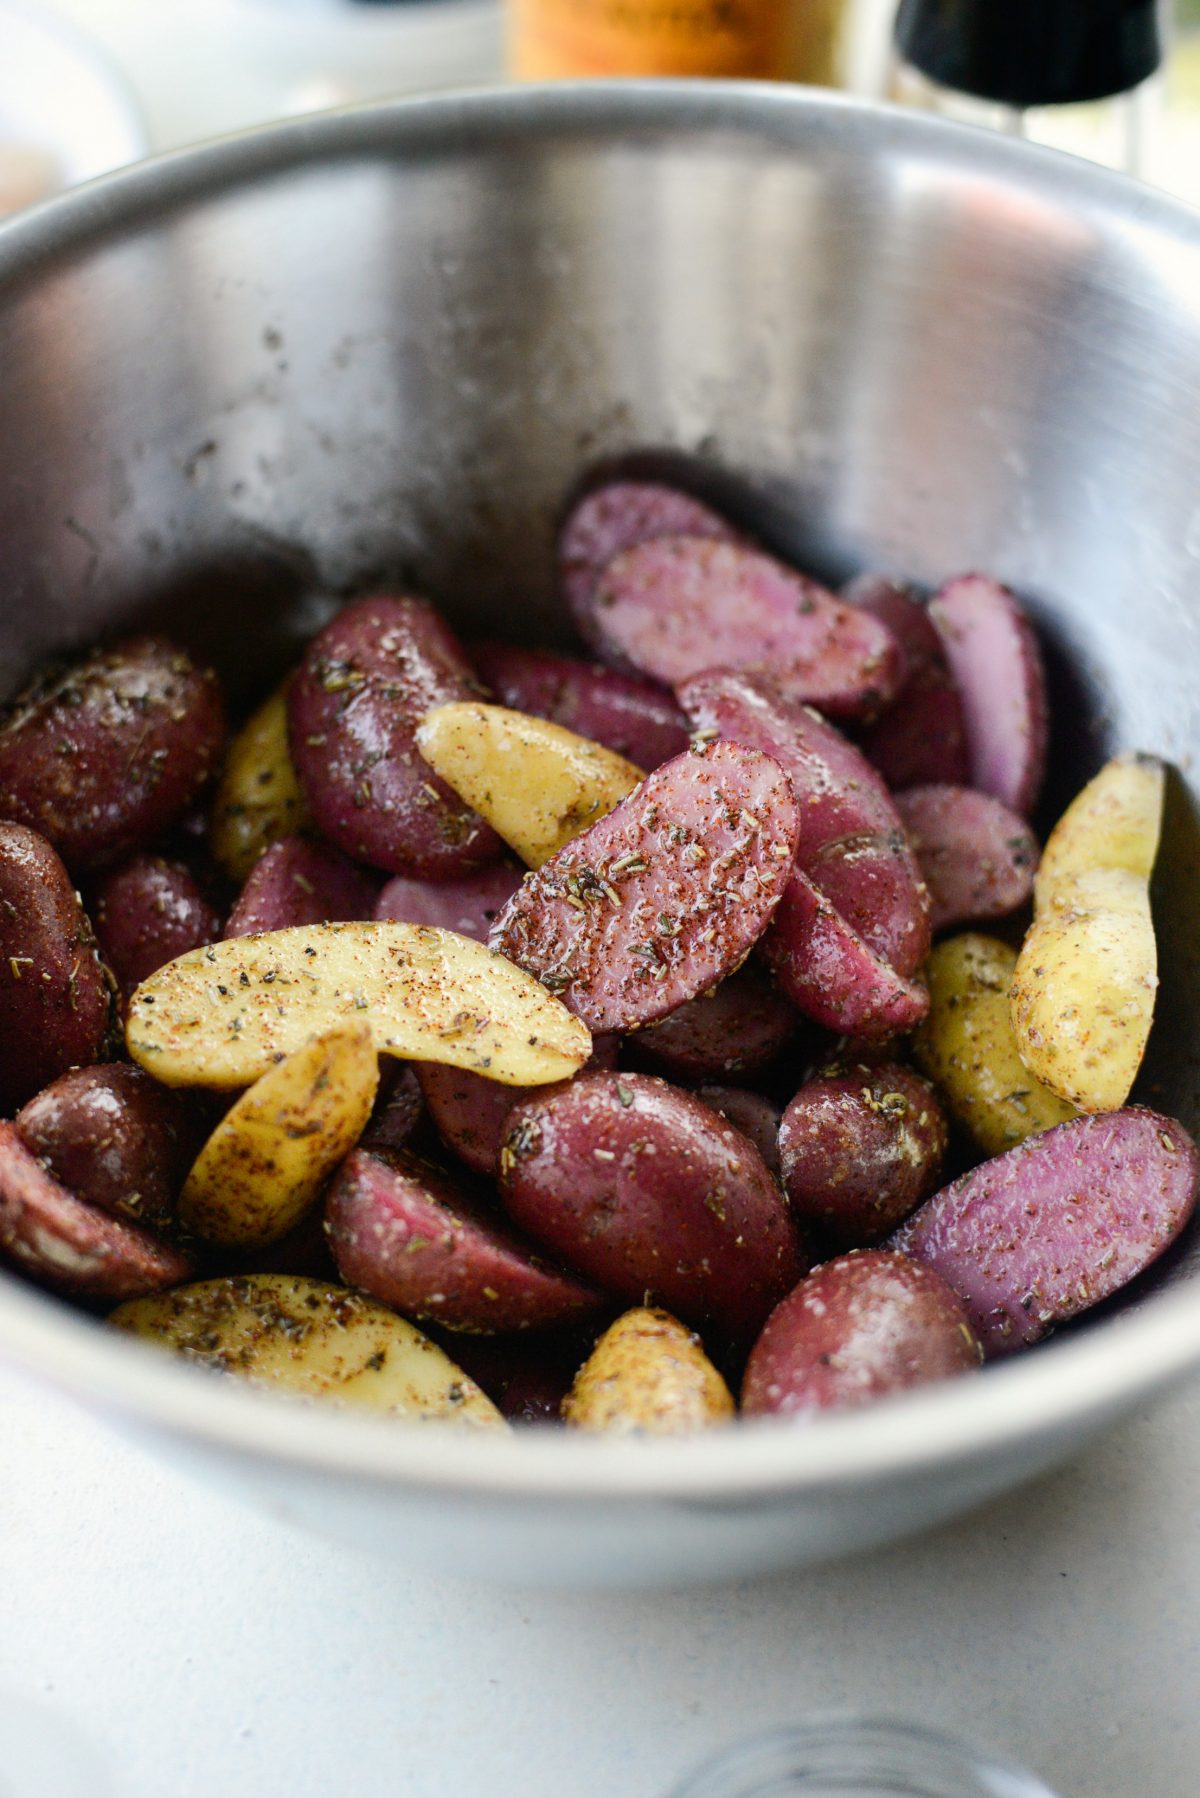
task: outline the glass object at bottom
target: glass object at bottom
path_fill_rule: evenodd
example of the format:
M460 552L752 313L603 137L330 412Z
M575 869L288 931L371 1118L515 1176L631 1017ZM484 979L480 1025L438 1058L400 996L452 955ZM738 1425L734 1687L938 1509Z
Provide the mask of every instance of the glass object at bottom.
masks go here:
M669 1794L669 1798L841 1798L1056 1798L1036 1776L959 1740L921 1726L889 1720L823 1717L744 1741L704 1764Z

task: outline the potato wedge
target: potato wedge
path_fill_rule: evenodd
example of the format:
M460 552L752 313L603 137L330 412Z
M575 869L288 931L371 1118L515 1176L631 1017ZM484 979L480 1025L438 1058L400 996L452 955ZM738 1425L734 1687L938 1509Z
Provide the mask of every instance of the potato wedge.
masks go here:
M416 733L417 748L432 768L503 837L529 867L537 868L581 832L613 809L643 778L642 771L620 755L553 722L499 706L476 703L438 705L426 714Z
M259 1274L197 1282L153 1298L124 1303L109 1316L108 1323L212 1370L245 1378L258 1385L404 1419L451 1422L482 1428L506 1429L504 1419L474 1381L405 1319L347 1289L318 1280L291 1275Z
M131 1057L168 1086L202 1085L219 1089L250 1085L284 1056L341 1022L366 1023L378 1051L473 1069L504 1085L531 1086L570 1077L591 1055L590 1033L537 980L483 945L445 930L401 923L360 922L303 926L225 941L179 957L137 988L130 1002L125 1036Z
M310 822L310 813L291 759L288 741L287 696L288 682L284 682L248 719L229 746L213 802L208 839L214 857L231 879L243 883L263 852L276 841L303 830Z
M1148 756L1132 756L1111 761L1072 803L1050 836L1036 882L1034 922L1021 949L1012 984L1012 1020L1022 1061L1045 1085L1085 1113L1117 1110L1126 1102L1142 1061L1152 1022L1158 981L1156 945L1148 885L1158 847L1165 782L1163 764Z
M328 1176L356 1144L370 1117L378 1085L378 1059L370 1029L365 1024L337 1029L315 1038L263 1074L229 1110L208 1139L188 1174L179 1199L179 1218L186 1229L210 1242L253 1249L278 1241L294 1227L317 1198Z
M1027 1138L1076 1116L1075 1108L1042 1085L1022 1063L1011 1019L1009 994L1018 956L1004 941L969 931L943 941L932 952L926 970L931 1007L912 1044L917 1065L936 1083L951 1113L988 1155L1000 1154Z
M567 1425L592 1432L678 1435L729 1422L735 1415L735 1405L724 1379L704 1354L699 1338L665 1311L638 1307L622 1315L603 1335L579 1372L561 1410Z

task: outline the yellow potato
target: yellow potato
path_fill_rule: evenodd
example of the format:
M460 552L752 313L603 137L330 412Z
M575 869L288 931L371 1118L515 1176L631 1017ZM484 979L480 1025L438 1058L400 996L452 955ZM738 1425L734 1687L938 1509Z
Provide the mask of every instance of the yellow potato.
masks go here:
M563 1405L563 1417L570 1426L594 1432L670 1435L686 1434L731 1420L735 1413L734 1402L723 1378L703 1353L699 1339L673 1317L661 1310L638 1308L625 1313L608 1328L579 1372Z
M502 707L472 702L441 705L426 713L415 736L420 753L438 774L503 837L529 867L537 868L582 831L613 809L643 778L642 771L612 751L557 724Z
M920 1067L938 1087L953 1115L988 1155L998 1155L1031 1135L1073 1118L1076 1110L1034 1079L1021 1060L1011 1020L1009 994L1017 959L1016 952L1002 941L970 931L945 940L934 948L925 970L931 998L929 1012L913 1041L914 1055Z
M254 1082L281 1058L340 1023L366 1023L378 1051L466 1068L504 1085L539 1085L571 1076L592 1052L590 1034L535 978L476 941L443 929L402 923L363 922L304 926L223 941L187 953L159 970L134 991L126 1021L126 1042L132 1058L167 1086L238 1087Z
M502 1416L475 1383L433 1343L397 1314L343 1287L296 1275L259 1274L204 1281L122 1304L110 1315L109 1324L165 1348L202 1367L244 1378L265 1387L402 1418L453 1422L482 1428L507 1428Z
M179 1218L186 1230L210 1242L249 1248L264 1246L282 1238L315 1202L326 1179L357 1142L369 1119L378 1085L378 1059L370 1030L360 1023L315 1038L263 1074L230 1109L209 1138L187 1176L179 1201Z
M232 879L243 883L262 853L273 843L308 826L311 816L290 756L287 722L287 681L249 719L230 744L213 803L209 833L210 846L217 861Z
M1085 1113L1115 1110L1126 1102L1142 1061L1151 1026L1158 982L1156 942L1150 906L1149 883L1160 836L1165 776L1161 762L1139 755L1110 762L1072 803L1049 838L1036 882L1034 922L1022 946L1011 988L1012 1021L1022 1061L1045 1085Z

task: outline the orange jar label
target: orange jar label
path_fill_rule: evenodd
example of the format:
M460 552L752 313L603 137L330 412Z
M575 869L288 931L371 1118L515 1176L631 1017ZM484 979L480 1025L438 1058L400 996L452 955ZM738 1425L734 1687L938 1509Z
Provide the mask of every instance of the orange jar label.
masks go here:
M509 72L519 80L613 76L721 76L829 81L833 79L833 45L843 0L509 0Z

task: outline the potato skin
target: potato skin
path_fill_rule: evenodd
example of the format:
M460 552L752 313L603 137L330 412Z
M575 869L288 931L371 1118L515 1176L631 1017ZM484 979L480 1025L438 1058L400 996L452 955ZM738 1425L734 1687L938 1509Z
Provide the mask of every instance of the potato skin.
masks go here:
M380 595L345 606L312 641L289 689L289 738L292 757L308 803L323 834L347 855L390 872L437 879L460 875L497 857L500 839L423 762L413 744L417 725L430 707L472 698L474 677L458 641L434 608L416 597Z
M177 1196L200 1143L201 1127L189 1101L128 1064L113 1063L67 1071L36 1095L18 1113L14 1124L23 1144L73 1195L107 1213L160 1229L168 1228L173 1221Z
M892 1245L935 1270L962 1296L988 1355L1001 1356L1034 1342L1056 1326L1116 1292L1148 1267L1178 1235L1194 1211L1200 1168L1196 1145L1178 1122L1137 1107L1074 1119L1031 1138L971 1171L932 1197L894 1236Z
M713 990L689 1001L661 1021L636 1034L629 1043L630 1063L687 1083L699 1080L749 1081L787 1048L797 1034L800 1016L760 970L751 963L728 977Z
M184 813L205 784L220 754L224 735L224 708L215 673L196 666L182 649L164 638L137 636L106 650L97 650L65 669L45 670L10 703L0 730L0 814L41 832L75 873L104 865L144 845Z
M275 842L304 831L311 817L291 759L288 741L287 696L290 677L265 700L239 730L228 747L211 810L208 838L212 854L226 874L241 885L263 852Z
M895 802L929 891L932 929L936 932L961 924L1003 917L1026 903L1032 891L1038 860L1037 840L1023 819L993 797L961 786L934 783L896 794Z
M577 1375L561 1409L568 1426L593 1432L650 1435L682 1435L729 1422L735 1415L734 1401L721 1375L704 1354L699 1338L665 1311L642 1307L627 1312L608 1328Z
M648 771L688 749L689 727L670 691L657 683L610 668L543 650L532 650L490 641L471 645L471 659L479 675L502 705L552 721L600 744Z
M963 1305L943 1279L900 1253L884 1250L854 1251L815 1269L773 1312L750 1354L741 1391L743 1415L811 1416L823 1410L858 1407L908 1388L978 1369L983 1356Z
M705 1084L696 1088L694 1096L719 1114L753 1143L768 1169L777 1180L783 1179L779 1145L780 1106L762 1094L742 1087L713 1084Z
M786 1108L780 1125L779 1142L784 1185L796 1217L817 1227L842 1247L866 1247L883 1239L937 1186L949 1137L946 1121L931 1084L900 1066L885 1064L831 1070L801 1087Z
M913 1042L913 1053L921 1069L936 1085L952 1115L988 1155L999 1155L1030 1135L1069 1120L1076 1112L1032 1075L1021 1060L1011 1019L1009 993L1017 961L1017 953L1001 940L967 931L935 946L926 968L931 1007Z
M797 703L810 703L832 716L872 716L895 695L905 672L899 646L886 626L868 613L845 605L814 581L747 545L679 534L645 541L621 552L603 570L596 591L596 612L608 642L644 674L675 686L708 669L768 669Z
M582 1075L553 1094L527 1099L511 1113L501 1160L501 1189L510 1217L557 1256L607 1290L636 1303L650 1293L688 1322L712 1322L733 1338L747 1340L805 1268L804 1250L777 1185L749 1140L696 1098L649 1075L597 1072Z
M64 1188L27 1149L13 1122L0 1122L0 1252L36 1282L75 1296L119 1300L154 1293L183 1282L191 1277L191 1265L182 1253L141 1226L97 1209Z
M430 1062L415 1064L417 1080L431 1120L443 1144L471 1171L494 1178L498 1171L509 1114L524 1098L544 1093L563 1083L559 1081L542 1087L508 1088L470 1071ZM617 1064L618 1039L614 1036L595 1037L587 1069L613 1069Z
M381 1149L399 1149L405 1147L414 1133L424 1114L424 1102L414 1065L389 1059L380 1065L379 1089L374 1110L360 1140L362 1147Z
M883 958L874 953L808 876L795 867L771 925L762 942L762 953L781 990L804 1015L830 1031L864 1042L882 1043L913 1030L927 1013L930 998L920 979L904 979Z
M518 889L526 871L507 860L499 860L474 873L435 882L396 876L387 882L378 896L372 916L379 921L396 921L441 927L484 943L505 904Z
M564 522L558 542L558 580L583 641L613 666L629 668L628 660L608 640L595 598L601 573L620 551L658 536L681 534L738 542L740 535L724 518L690 494L661 483L620 480L599 485L577 501Z
M865 727L859 739L863 751L894 792L937 781L965 785L969 772L963 704L949 670L940 637L927 609L909 590L881 576L868 574L844 587L841 597L871 613L891 630L903 653L907 672L899 692L880 717Z
M489 940L493 948L534 974L595 1032L626 1031L660 1019L714 985L739 965L773 916L790 872L799 830L797 809L782 770L758 751L736 744L714 743L665 764L646 778L629 797L527 878L501 914Z
M378 878L328 845L292 835L267 848L252 869L227 920L223 934L226 939L302 925L373 919L379 888Z
M348 1156L332 1180L326 1200L326 1229L334 1259L344 1280L404 1314L436 1322L447 1329L490 1334L545 1328L595 1313L603 1304L598 1293L580 1280L547 1264L532 1245L524 1243L450 1175L406 1153L357 1150Z
M1045 671L1035 630L1013 594L989 577L970 573L947 582L931 601L930 614L938 630L953 679L962 700L966 730L970 786L996 798L1022 816L1032 813L1043 779L1048 738L1048 706Z
M0 821L0 1109L13 1111L68 1068L101 1060L112 1019L111 976L101 963L90 923L61 859L45 838L22 824Z
M141 853L128 859L98 880L92 903L92 915L101 949L117 980L124 998L153 973L179 955L220 938L222 920L185 862Z

